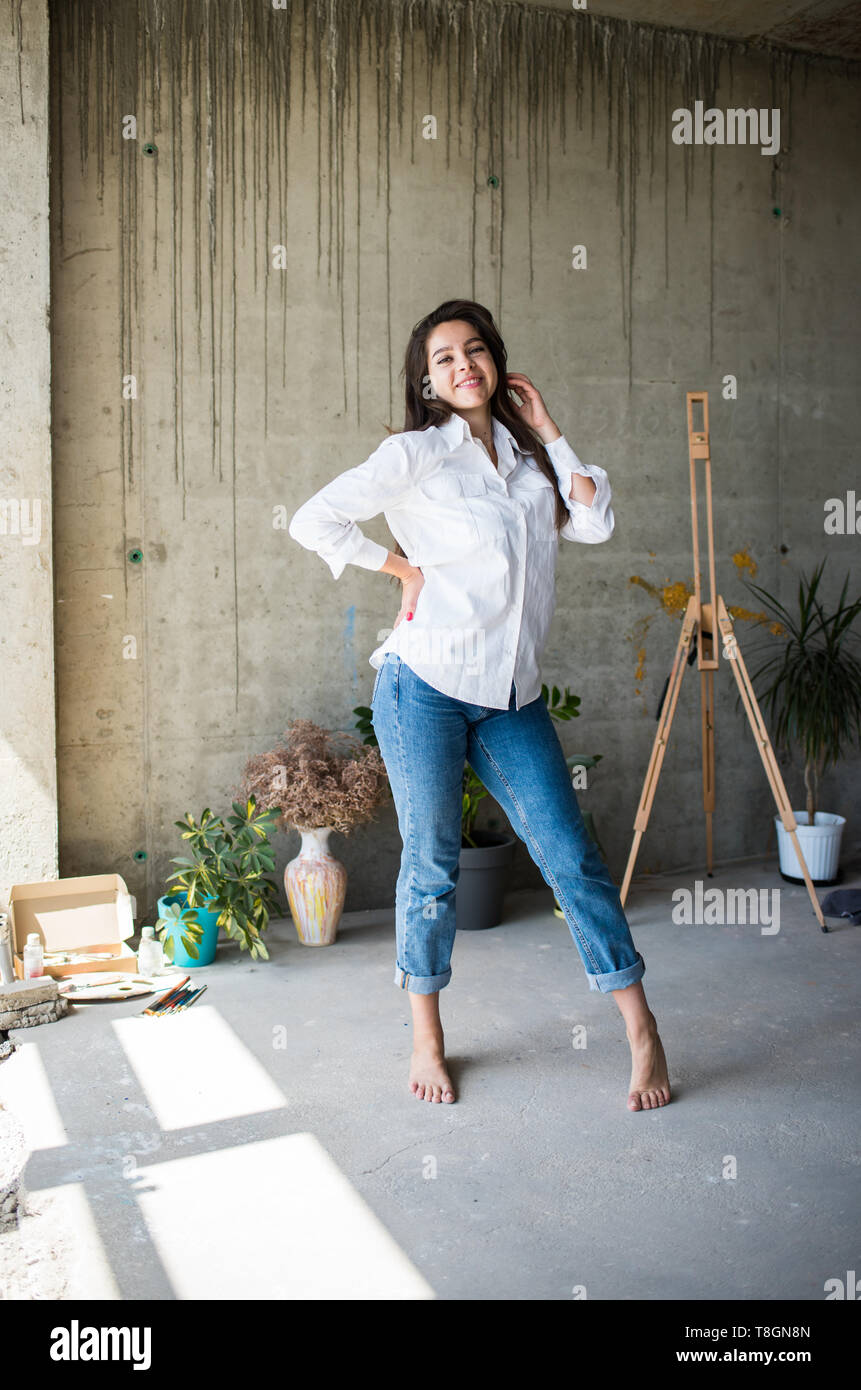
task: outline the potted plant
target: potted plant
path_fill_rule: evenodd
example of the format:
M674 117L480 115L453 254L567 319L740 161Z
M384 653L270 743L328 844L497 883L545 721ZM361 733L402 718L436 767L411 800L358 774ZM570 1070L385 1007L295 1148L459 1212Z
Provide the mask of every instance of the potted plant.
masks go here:
M200 912L187 906L187 894L166 895L158 899L158 915L154 935L161 943L165 959L180 967L212 963L214 957L218 931L217 918L210 912ZM200 958L202 942L204 958Z
M459 930L477 930L499 925L506 878L518 839L512 831L497 831L493 820L488 829L476 829L475 823L480 803L489 793L472 768L467 764L464 769L462 811L462 845L459 860L459 874L456 895L456 914ZM580 697L573 695L567 687L562 695L555 685L551 691L542 683L541 692L552 718L567 720L579 716ZM369 707L354 707L357 728L366 744L377 744ZM589 759L577 758L573 765L589 763Z
M806 810L794 811L801 850L814 885L837 882L840 847L845 817L819 809L819 784L824 771L861 739L861 662L853 649L859 632L851 630L861 611L861 596L847 603L848 573L835 608L827 611L817 592L825 566L824 559L809 579L801 575L794 613L761 586L746 583L778 621L771 628L779 644L775 652L773 640L757 644L754 650L768 646L768 659L751 674L751 681L768 714L775 742L785 747L796 744L803 756ZM790 882L804 883L800 863L780 817L776 815L781 875Z
M264 876L274 868L274 853L267 836L278 816L266 808L258 809L253 795L244 806L234 801L233 815L228 818L230 829L206 807L198 824L190 814L175 823L188 843L193 858L175 857L171 862L180 866L167 880L176 880L178 891L159 899L159 918L156 926L167 958L184 967L202 966L214 961L219 926L255 959L269 957L262 936L271 916L279 907L276 884Z
M243 785L256 795L261 805L272 808L282 827L295 826L302 836L299 854L285 868L285 889L300 943L308 945L330 945L335 941L346 892L347 870L329 851L328 838L334 829L348 835L358 825L373 819L378 804L388 793L388 781L382 759L377 748L365 748L352 734L328 731L305 719L294 719L285 733L286 744L247 760Z

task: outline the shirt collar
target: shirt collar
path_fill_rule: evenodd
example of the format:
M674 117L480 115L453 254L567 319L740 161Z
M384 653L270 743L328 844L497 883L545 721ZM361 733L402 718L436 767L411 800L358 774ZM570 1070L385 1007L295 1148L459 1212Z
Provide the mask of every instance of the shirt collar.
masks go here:
M493 440L500 463L499 474L503 477L514 468L518 462L514 451L520 451L519 446L510 430L494 416L491 416ZM463 417L453 411L448 419L441 425L437 426L450 447L454 447L464 441L471 442L472 436L468 423Z

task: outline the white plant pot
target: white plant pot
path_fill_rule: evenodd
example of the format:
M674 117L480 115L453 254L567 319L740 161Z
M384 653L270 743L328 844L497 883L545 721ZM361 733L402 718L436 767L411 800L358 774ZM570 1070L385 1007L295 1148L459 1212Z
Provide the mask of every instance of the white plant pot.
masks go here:
M807 811L793 811L797 825L796 833L813 884L824 884L834 881L837 875L842 835L846 821L843 816L816 811L813 825L808 824ZM779 816L775 816L778 840L780 872L788 877L803 882L803 873L790 835Z

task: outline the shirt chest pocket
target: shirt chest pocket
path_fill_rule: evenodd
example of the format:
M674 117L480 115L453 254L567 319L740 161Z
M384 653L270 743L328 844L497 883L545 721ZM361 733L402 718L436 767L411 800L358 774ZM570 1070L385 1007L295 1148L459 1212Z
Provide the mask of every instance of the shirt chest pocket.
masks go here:
M502 535L505 523L499 496L481 474L442 469L418 485L420 514L417 518L418 541L415 550L415 565L444 563L473 556L481 547Z
M526 506L529 529L535 539L552 541L556 542L555 516L557 488L537 468L528 467L520 471L516 486L511 493Z

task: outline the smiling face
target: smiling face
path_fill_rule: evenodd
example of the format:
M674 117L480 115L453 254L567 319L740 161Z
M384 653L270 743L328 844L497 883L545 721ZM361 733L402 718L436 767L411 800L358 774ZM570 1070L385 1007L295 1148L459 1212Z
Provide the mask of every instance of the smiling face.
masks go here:
M461 320L443 322L433 329L427 338L427 370L431 385L437 397L460 413L472 411L486 412L498 380L498 373L488 346L471 323Z

